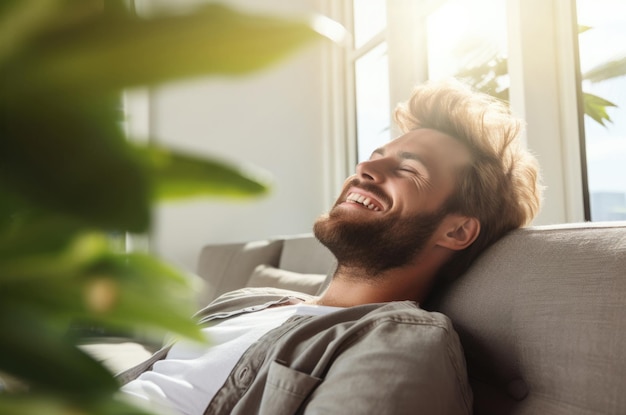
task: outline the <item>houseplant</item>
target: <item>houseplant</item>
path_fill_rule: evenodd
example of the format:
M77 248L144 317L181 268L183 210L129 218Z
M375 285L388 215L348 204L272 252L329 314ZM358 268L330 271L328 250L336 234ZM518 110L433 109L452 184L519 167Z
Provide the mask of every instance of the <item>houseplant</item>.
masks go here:
M133 143L122 134L119 98L125 88L156 84L184 77L214 74L240 75L273 63L304 44L322 37L308 21L247 14L212 3L186 14L137 17L123 0L5 0L0 6L0 331L0 378L17 380L14 390L0 392L0 413L23 414L54 414L77 413L102 414L143 413L115 398L117 383L109 372L77 347L78 337L67 329L78 322L119 330L147 329L159 336L166 331L198 340L202 338L191 316L185 279L179 272L150 255L115 251L106 235L112 232L146 232L151 226L150 207L159 200L201 195L220 196L250 196L264 193L268 188L262 180L231 164L195 157L151 145Z

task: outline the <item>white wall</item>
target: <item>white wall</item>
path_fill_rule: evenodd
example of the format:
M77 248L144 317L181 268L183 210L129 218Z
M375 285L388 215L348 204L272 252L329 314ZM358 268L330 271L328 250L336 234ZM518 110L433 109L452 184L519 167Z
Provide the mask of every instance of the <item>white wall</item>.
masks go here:
M211 78L165 86L150 92L150 134L160 142L186 151L249 163L263 168L271 173L274 183L270 194L259 199L237 200L198 200L170 203L157 207L154 214L155 224L151 238L151 250L171 263L191 271L195 270L198 252L204 244L242 241L285 234L311 232L313 220L328 208L324 199L323 108L322 61L323 43L304 48L277 65L251 75L229 79ZM289 0L289 11L306 12L314 11L315 0ZM237 4L250 5L257 9L270 9L284 3L270 0L241 0Z

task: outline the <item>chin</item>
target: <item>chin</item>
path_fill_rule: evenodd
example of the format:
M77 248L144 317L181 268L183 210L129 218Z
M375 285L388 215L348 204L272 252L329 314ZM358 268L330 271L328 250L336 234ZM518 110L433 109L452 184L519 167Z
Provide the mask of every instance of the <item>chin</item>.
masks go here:
M314 223L313 230L315 236L326 246L325 240L337 238L339 233L347 227L362 226L366 223L361 216L359 217L348 210L339 208L335 205L330 211L319 216Z
M330 221L330 213L326 213L321 215L315 220L313 227L313 232L316 238L321 241L319 236L318 234L322 233L328 225Z

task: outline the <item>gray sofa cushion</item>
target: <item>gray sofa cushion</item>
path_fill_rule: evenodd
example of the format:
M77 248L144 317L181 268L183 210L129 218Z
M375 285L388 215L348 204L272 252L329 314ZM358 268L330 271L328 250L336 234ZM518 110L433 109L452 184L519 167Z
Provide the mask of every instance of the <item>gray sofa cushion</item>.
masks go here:
M327 274L333 270L335 259L331 252L310 234L305 234L290 237L284 240L284 244L278 267L287 270L295 272L313 274Z
M198 275L206 282L199 296L199 308L203 307L221 294L241 288L245 286L257 265L262 264L273 266L278 266L283 245L283 240L264 240L244 243L206 245L201 251L197 268Z
M465 275L454 284L434 307L450 317L458 330L466 352L469 373L474 391L476 414L626 414L626 224L608 226L589 225L544 227L519 230L508 235L483 254Z
M263 264L256 267L246 285L246 287L273 287L314 295L318 292L323 283L326 278L326 274L307 274L295 272L277 268Z
M285 239L283 251L280 259L279 268L302 273L325 274L326 278L318 290L315 294L319 295L325 290L329 283L336 268L336 260L333 254L311 234L305 234Z

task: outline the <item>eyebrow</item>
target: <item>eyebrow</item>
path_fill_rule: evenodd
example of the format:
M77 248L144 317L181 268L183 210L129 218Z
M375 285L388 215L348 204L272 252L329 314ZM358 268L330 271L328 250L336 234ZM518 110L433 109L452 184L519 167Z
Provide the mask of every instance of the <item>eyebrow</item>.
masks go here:
M381 155L382 156L386 155L385 154L385 152L383 148L379 148L375 149L372 153L372 155L377 154Z
M431 169L430 163L426 159L419 155L415 153L404 151L398 153L398 157L402 159L414 160L422 164L426 169L430 171ZM374 150L372 154L377 154L383 156L385 155L385 149L381 147Z

